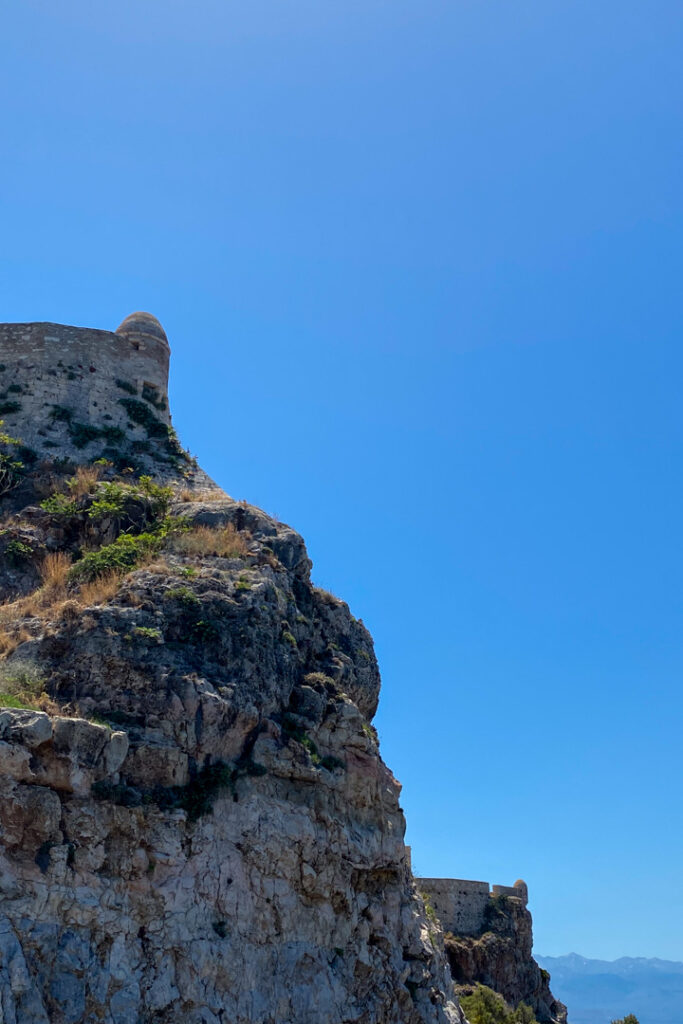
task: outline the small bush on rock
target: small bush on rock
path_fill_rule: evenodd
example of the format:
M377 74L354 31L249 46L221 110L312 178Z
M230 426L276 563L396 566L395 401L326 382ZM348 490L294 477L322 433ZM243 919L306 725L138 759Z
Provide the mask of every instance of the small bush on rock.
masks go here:
M30 545L15 537L7 543L5 550L5 556L9 564L13 566L17 566L31 558L33 551Z
M516 1009L511 1010L501 996L486 986L478 984L474 992L459 996L460 1004L470 1024L537 1024L534 1014L530 1007L521 1002Z
M153 557L159 550L163 541L163 535L156 533L143 533L136 536L122 534L112 543L96 551L85 554L82 559L72 566L69 573L69 581L74 583L91 582L99 578L113 574L122 575L132 570Z
M77 504L76 500L60 492L51 495L47 498L40 502L40 507L52 517L59 520L72 518L77 512Z
M151 477L143 475L135 484L113 481L99 484L93 501L88 511L89 518L95 520L106 518L112 518L131 527L139 523L139 512L142 505L145 509L144 521L146 526L157 523L167 515L173 489L155 484Z
M0 420L0 495L6 493L18 484L24 469L24 464L19 456L18 450L21 446L21 442L2 431L2 420Z
M45 677L39 668L34 662L26 660L19 660L11 662L0 662L0 706L23 708L33 708L47 710L54 710L53 703L45 691Z
M143 427L150 438L155 437L155 438L168 437L168 429L166 425L156 417L147 404L135 398L122 398L118 401L125 409L131 421Z

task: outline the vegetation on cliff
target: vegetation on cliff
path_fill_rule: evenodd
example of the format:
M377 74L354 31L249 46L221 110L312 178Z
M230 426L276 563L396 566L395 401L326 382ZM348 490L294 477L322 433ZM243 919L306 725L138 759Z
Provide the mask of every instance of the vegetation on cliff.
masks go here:
M31 468L3 498L0 537L0 777L5 798L0 805L0 895L0 988L14 1019L31 1024L62 1018L76 1024L131 1020L269 1022L282 1019L308 1024L352 1018L362 1024L388 1019L414 1024L463 1024L436 931L425 920L406 863L398 785L382 762L371 720L376 708L380 681L371 636L342 601L312 585L306 548L297 533L244 502L235 502L220 491L194 492L183 477L170 483L135 472L122 473L107 459L80 466L59 458Z
M470 1024L538 1024L532 1009L522 1002L512 1010L501 996L486 986L478 984L471 994L461 991L459 998L462 1007Z

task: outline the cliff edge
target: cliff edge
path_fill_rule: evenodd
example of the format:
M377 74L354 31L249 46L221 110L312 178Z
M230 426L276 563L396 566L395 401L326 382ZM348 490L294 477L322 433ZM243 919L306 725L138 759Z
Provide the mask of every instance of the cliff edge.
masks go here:
M17 1024L463 1024L440 937L416 889L405 854L398 784L382 760L372 722L381 683L370 635L344 602L311 584L309 559L300 535L253 506L232 500L203 475L171 434L165 383L167 343L145 313L111 334L50 325L7 325L0 333L0 414L6 421L0 444L0 801L0 1019Z

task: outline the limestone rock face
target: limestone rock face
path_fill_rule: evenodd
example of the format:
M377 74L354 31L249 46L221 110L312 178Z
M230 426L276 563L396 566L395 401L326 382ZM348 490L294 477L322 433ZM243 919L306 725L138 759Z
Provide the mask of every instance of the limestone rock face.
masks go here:
M307 551L299 534L253 507L226 497L181 448L171 428L166 387L170 349L161 324L148 314L136 313L112 333L48 324L0 325L0 567L0 1024L463 1024L438 928L427 915L407 864L398 784L382 760L372 725L381 685L371 637L344 602L312 585Z
M380 684L371 636L343 602L311 585L306 548L297 533L253 507L227 499L175 502L170 512L189 537L230 528L243 546L229 557L168 540L154 558L96 594L69 582L55 603L32 607L25 596L32 565L24 565L21 587L8 579L17 567L2 561L0 588L20 598L2 609L9 649L0 663L0 683L28 665L42 676L47 711L0 707L0 1022L14 1024L463 1024L438 930L426 914L406 861L398 784L382 760L372 725ZM13 530L25 529L34 551L81 553L87 513L56 523L34 508L18 508L14 497ZM116 538L119 525L102 520L100 542Z

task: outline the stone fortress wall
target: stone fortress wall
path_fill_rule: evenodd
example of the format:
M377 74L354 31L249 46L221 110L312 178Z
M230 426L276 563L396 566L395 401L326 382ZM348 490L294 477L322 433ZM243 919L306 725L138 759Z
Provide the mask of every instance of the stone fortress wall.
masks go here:
M458 935L479 935L486 929L487 911L493 899L503 896L519 900L525 907L528 902L528 892L526 884L520 880L513 886L494 885L490 888L488 882L443 878L424 878L420 877L415 879L418 890L428 897L445 931Z
M157 320L149 314L137 313L127 317L115 332L47 323L0 324L0 419L4 421L3 429L42 456L49 456L52 449L69 454L116 435L117 429L142 443L150 436L149 426L153 418L164 427L169 427L168 384L170 348L163 329ZM88 442L88 429L92 435L99 429L101 435Z

